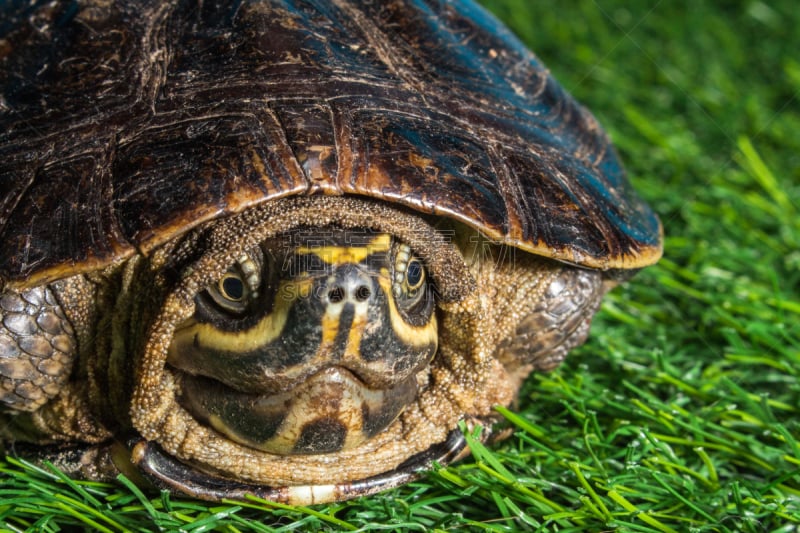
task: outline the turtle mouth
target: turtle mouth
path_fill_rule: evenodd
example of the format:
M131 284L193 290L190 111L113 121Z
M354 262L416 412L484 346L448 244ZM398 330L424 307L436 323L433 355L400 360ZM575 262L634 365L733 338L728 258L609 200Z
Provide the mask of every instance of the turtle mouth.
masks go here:
M276 502L298 505L308 505L349 499L372 494L404 484L418 478L434 464L446 465L465 457L470 451L460 430L456 429L449 432L445 440L432 444L429 448L413 455L389 471L348 482L291 486L272 486L223 477L218 473L187 464L162 450L158 444L145 440L131 442L131 462L139 468L146 478L156 486L167 490L178 491L204 500L215 501L226 499L244 500L253 496ZM482 441L489 436L485 432Z
M354 448L388 427L417 396L417 375L413 374L392 386L381 389L370 387L355 374L342 366L330 366L315 373L289 390L278 394L262 394L240 391L212 378L179 372L180 393L178 400L193 416L234 441L259 450L279 455L333 453Z

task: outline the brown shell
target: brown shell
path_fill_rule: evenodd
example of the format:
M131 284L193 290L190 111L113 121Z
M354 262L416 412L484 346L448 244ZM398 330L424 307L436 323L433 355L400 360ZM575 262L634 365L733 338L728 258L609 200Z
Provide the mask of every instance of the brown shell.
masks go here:
M199 223L279 197L310 194L361 195L460 220L492 237L540 254L594 268L639 268L657 260L661 250L659 221L630 187L609 141L592 116L565 93L533 55L485 11L466 0L397 0L384 2L344 0L185 2L95 0L7 7L0 24L0 243L0 283L32 284L98 268L140 250L145 252Z

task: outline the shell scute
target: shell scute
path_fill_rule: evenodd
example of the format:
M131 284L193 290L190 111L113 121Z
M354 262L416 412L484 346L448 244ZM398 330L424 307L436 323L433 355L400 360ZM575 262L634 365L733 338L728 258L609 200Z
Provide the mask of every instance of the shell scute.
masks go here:
M247 1L230 4L203 3L200 11L180 3L144 2L110 3L88 0L64 8L48 2L9 7L0 29L0 239L0 280L24 285L98 268L140 250L146 251L204 221L283 196L320 193L367 196L461 220L489 236L539 254L593 268L639 268L655 262L661 253L661 227L656 217L632 189L608 139L592 116L558 85L538 59L486 12L468 1L428 2L417 0L362 2L349 0Z

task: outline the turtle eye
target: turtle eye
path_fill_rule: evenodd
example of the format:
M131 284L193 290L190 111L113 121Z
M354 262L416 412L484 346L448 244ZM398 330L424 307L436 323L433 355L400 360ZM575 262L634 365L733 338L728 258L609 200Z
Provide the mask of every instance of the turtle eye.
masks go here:
M236 314L240 314L244 312L250 299L250 291L246 281L236 267L231 267L220 279L216 284L210 286L207 291L217 306L229 312Z
M217 289L222 297L232 302L239 302L243 300L245 293L245 282L237 274L226 273L220 281L219 281Z
M257 295L257 291L261 281L257 265L249 256L243 256L237 263L231 266L228 270L216 283L208 287L207 292L216 305L226 311L236 314L242 314L247 309L248 305Z
M425 280L425 272L422 264L417 258L412 258L406 266L406 285L409 292L413 292L421 287Z
M398 250L395 261L395 271L393 283L393 293L398 303L403 307L408 307L412 306L420 300L425 292L424 288L426 281L426 273L425 268L421 260L412 255L411 249L406 245L401 245Z

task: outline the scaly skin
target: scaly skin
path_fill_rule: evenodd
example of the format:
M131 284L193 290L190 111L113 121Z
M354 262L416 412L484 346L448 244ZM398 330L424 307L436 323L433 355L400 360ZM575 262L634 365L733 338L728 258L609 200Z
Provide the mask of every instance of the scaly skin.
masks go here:
M46 286L17 291L7 290L0 297L0 376L0 404L5 410L18 411L34 411L56 396L68 378L76 355L76 341L74 332L52 290Z

